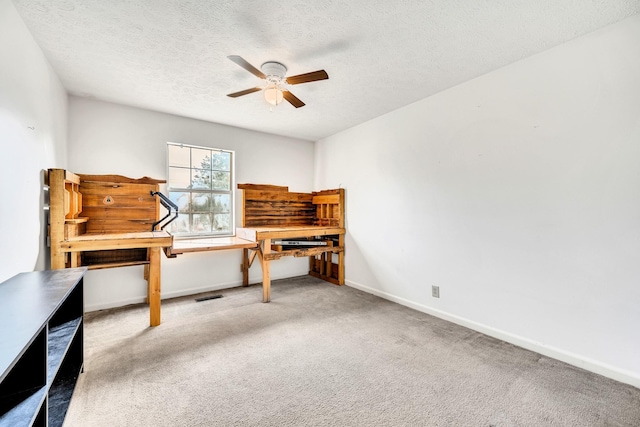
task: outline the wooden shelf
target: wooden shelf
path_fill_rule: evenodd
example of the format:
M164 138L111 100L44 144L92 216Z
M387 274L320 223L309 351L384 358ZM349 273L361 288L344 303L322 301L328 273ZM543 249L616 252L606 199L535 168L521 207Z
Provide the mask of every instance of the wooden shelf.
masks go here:
M78 218L70 218L72 219L67 218L65 219L65 223L74 224L79 224L88 222L88 218L86 217L80 217Z
M320 246L318 247L308 247L292 249L279 250L279 251L264 255L264 260L275 260L285 256L303 257L314 256L319 255L325 253L339 253L344 251L344 247L330 246ZM278 246L276 245L272 245L273 250L273 246Z

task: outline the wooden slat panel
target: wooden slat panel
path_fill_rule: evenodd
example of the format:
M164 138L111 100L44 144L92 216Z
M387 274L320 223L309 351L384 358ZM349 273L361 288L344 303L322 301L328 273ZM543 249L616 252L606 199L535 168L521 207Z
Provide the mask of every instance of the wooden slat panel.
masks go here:
M113 175L80 175L81 179L80 191L83 195L83 215L89 218L87 225L87 233L110 233L141 232L150 231L153 224L159 217L159 212L157 198L151 195L151 191L157 191L158 184L165 181L148 178L134 179Z
M261 184L237 184L237 188L239 189L246 190L257 190L278 191L288 191L288 187L284 186L269 185Z
M81 181L89 183L89 182L106 183L118 183L141 184L146 184L155 185L163 183L166 183L166 180L162 180L154 179L149 177L135 178L131 178L119 175L100 175L78 174Z
M134 220L92 220L90 219L87 224L87 233L123 233L136 232L151 231L152 226L155 221L154 219Z
M248 227L273 226L302 226L309 225L309 226L313 224L313 218L305 219L292 220L277 218L272 219L248 220L245 220L245 226Z
M250 226L279 225L312 225L315 214L314 208L311 202L311 195L303 193L253 191L245 190L243 218L243 226Z
M247 200L246 202L245 209L272 211L285 209L289 210L294 209L309 211L314 212L316 208L313 204L305 202L287 202L265 201L259 201Z
M104 195L102 196L110 195L114 196L119 195L134 195L140 197L145 197L150 196L150 192L158 189L157 185L147 184L110 183L88 182L83 181L80 186L80 192L84 195Z
M107 195L99 194L85 194L83 196L83 209L89 207L103 207L107 206L114 207L125 207L148 208L155 209L156 205L156 197L152 196L149 194L145 196L131 195L117 195L108 194L112 196L112 204L106 205L104 200Z
M308 218L309 217L313 218L316 211L312 210L288 209L279 210L267 209L255 209L251 208L244 211L250 218L269 217L279 216L286 217L296 216Z
M337 204L341 201L340 200L339 194L335 194L331 195L326 195L314 196L312 199L312 203L315 204Z
M271 211L258 211L260 212L249 211L246 216L251 220L270 219L279 218L284 220L289 219L295 220L297 218L303 218L311 223L312 223L315 216L313 212L297 211L281 211L277 212Z
M246 201L267 201L290 202L298 202L303 201L311 203L313 196L309 193L300 193L276 191L262 191L244 190L244 197Z
M111 219L119 220L141 220L154 222L156 214L155 205L153 207L144 209L129 207L122 208L114 207L85 207L83 213L89 217L91 221L102 220L113 220Z

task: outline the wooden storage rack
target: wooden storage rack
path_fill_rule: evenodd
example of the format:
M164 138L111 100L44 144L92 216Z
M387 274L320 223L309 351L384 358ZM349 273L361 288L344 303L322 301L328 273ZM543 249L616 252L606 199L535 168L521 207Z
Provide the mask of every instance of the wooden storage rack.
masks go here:
M147 298L150 308L150 326L160 325L160 294L161 288L160 269L161 249L169 250L173 243L173 237L166 231L153 229L154 223L159 220L160 202L151 192L159 190L159 184L166 182L149 178L133 179L117 175L87 175L75 174L62 169L49 169L48 176L50 205L49 218L49 231L51 251L51 269L86 266L90 269L110 268L137 265L144 265L144 276L148 283Z
M248 184L239 184L238 188L242 190L242 227L236 229L236 237L257 243L256 248L243 248L243 285L248 286L249 269L257 255L262 268L263 302L270 302L270 262L286 256L309 257L309 274L338 285L344 285L344 254L345 226L344 189L338 189L307 193L288 192L288 187L268 185ZM272 244L273 239L290 239L303 238L326 241L327 245L323 246L287 249ZM334 263L334 254L337 259Z

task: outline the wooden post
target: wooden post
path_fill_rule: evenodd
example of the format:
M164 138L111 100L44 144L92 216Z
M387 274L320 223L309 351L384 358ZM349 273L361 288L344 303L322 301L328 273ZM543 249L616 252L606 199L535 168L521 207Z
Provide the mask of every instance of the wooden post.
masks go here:
M148 282L149 285L150 275L150 264L145 264L144 267L143 274L144 280ZM150 304L149 295L149 290L148 292L145 301L146 304ZM150 251L148 248L147 253L147 259L149 262L150 258Z
M50 241L51 265L51 269L61 269L66 267L66 255L61 249L60 244L64 239L65 215L64 197L65 183L65 170L61 169L49 169L49 189L50 207L49 211Z
M338 279L339 285L344 285L345 283L345 278L344 257L344 250L338 253ZM345 242L345 235L340 233L339 238L339 246L343 248L344 248Z
M338 257L338 282L341 286L345 284L345 269L344 262L345 234L339 234L339 246L343 248L343 251L339 252ZM345 196L344 189L339 189L339 201L338 210L339 226L343 228L345 227Z
M265 257L271 253L271 239L265 239L262 243L262 253L261 262L263 277L262 285L263 291L263 302L265 303L270 302L270 261Z
M243 251L242 267L243 279L243 286L245 287L249 285L249 249L244 248Z
M158 326L161 322L161 295L160 264L161 256L160 254L161 248L157 247L149 248L149 269L148 292L148 299L150 311L150 326Z
M326 261L325 273L330 279L332 276L332 265L333 253L331 252L327 252L324 255L326 256L325 263ZM330 240L326 244L330 247L334 247L333 242L334 241Z

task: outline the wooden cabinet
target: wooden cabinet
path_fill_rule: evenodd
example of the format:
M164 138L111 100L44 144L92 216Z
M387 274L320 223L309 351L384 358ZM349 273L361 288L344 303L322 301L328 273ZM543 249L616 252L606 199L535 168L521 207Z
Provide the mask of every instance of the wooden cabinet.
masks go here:
M86 271L85 267L79 268L22 273L0 284L0 427L37 426L62 426L77 378L83 366L83 277Z

